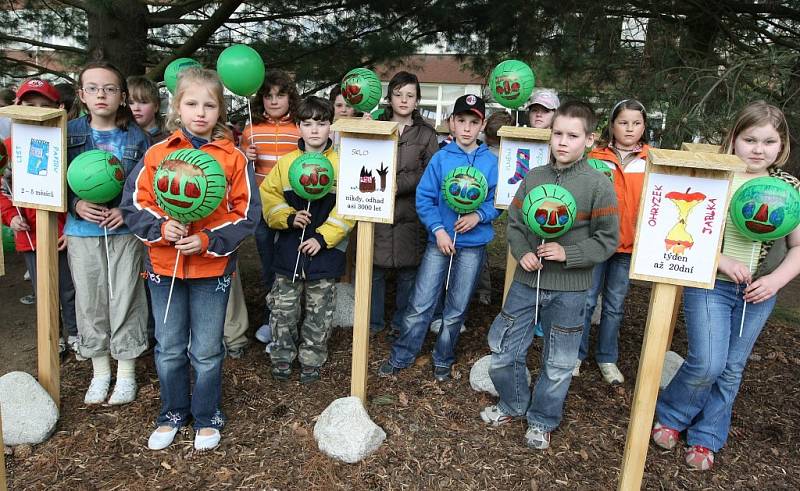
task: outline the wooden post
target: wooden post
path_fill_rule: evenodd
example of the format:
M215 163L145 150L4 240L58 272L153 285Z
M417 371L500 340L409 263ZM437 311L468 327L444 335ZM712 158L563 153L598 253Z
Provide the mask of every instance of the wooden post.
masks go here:
M660 378L666 351L671 315L677 294L678 286L666 283L656 283L653 287L650 300L647 323L640 355L639 364L623 461L622 473L618 489L627 491L639 490L641 485L658 391Z
M358 397L365 403L367 399L367 389L369 346L369 339L372 271L373 267L374 223L364 221L358 223L357 248L359 252L356 259L355 278L355 307L353 333L351 395Z
M7 491L6 474L5 467L4 450L0 454L0 491ZM2 247L0 244L0 277L5 274L4 265L4 256ZM0 409L0 444L4 443L3 442L2 423L2 412ZM4 144L0 142L0 145Z
M59 270L57 245L58 239L57 214L40 209L36 211L37 247L36 253L37 285L36 291L38 376L40 383L54 400L56 407L60 407L60 362L58 350L59 330L59 304L58 275Z

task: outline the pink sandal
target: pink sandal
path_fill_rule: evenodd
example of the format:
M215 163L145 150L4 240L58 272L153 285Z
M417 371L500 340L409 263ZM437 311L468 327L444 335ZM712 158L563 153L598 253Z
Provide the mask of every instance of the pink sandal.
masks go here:
M678 444L680 436L680 432L674 429L665 426L658 422L656 422L653 427L651 434L653 442L658 446L666 450L671 450Z

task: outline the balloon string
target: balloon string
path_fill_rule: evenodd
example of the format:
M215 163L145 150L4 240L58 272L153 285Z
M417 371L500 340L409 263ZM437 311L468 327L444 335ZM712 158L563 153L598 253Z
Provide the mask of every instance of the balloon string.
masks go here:
M298 246L298 252L295 266L292 281L293 284L297 276L297 272L299 264L301 253ZM302 232L300 240L300 244L303 243L306 230L306 226L303 226ZM306 212L309 212L310 208L310 202L309 200L306 208Z
M26 230L25 233L26 236L30 246L33 252L36 250L31 237L29 231ZM15 207L19 217L25 222L25 220L19 208L20 207Z
M743 327L745 320L746 309L747 305L747 301L745 301L743 307L742 315L739 332L739 337L742 337L743 331ZM751 251L751 255L749 265L749 271L752 272L754 258L756 249L758 245L757 241L753 243Z
M167 320L170 308L172 294L180 256L180 250L176 250L176 256L175 263L173 271L172 276L165 313L163 321L165 325Z
M449 289L449 285L453 260L454 257L456 253L455 249L450 258L447 276L446 280L445 293ZM454 231L453 246L454 250L456 245L458 231ZM460 217L462 215L459 215L459 219Z
M112 300L114 297L113 293L111 269L110 256L108 245L108 240L107 227L105 226L103 227L104 233L105 245L105 249L107 264L107 275L109 291L109 295Z
M250 124L250 144L254 146L254 128L252 112L251 105L250 97L246 97L247 105L248 109L248 113Z
M539 299L540 297L540 283L541 269L543 268L543 264L539 258L541 267L537 270L536 293L535 316L534 321L534 325L538 324ZM545 242L545 239L542 239L541 244L542 246ZM537 258L539 257L537 253Z

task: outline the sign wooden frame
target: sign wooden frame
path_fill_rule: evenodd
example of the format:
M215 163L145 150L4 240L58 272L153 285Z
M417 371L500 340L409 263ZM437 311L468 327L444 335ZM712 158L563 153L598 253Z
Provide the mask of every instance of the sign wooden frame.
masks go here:
M369 352L369 333L373 262L374 252L374 223L391 223L393 219L387 222L359 216L339 214L344 217L357 220L358 224L356 248L358 252L356 256L353 339L351 382L351 395L358 397L365 405L367 398L367 387ZM394 141L392 171L396 173L397 147L399 124L395 122L377 121L358 119L340 119L332 125L331 130L338 132L343 139L350 135L355 138L377 139ZM396 189L396 180L392 178L393 188L385 194L389 199L392 216L394 212L394 201ZM348 166L349 156L340 153L339 167ZM337 177L337 214L339 209L338 201L342 196L339 191L340 183Z
M61 202L60 206L50 206L13 200L13 205L36 209L36 253L37 285L36 291L38 380L53 399L58 408L60 404L60 363L58 347L59 331L58 252L58 220L57 213L67 211L66 176L66 133L67 117L64 109L57 109L15 105L0 108L0 115L12 118L12 136L14 124L36 125L44 127L57 127L61 129L61 153L62 171L60 172ZM13 151L9 158L15 167Z
M639 490L641 486L663 364L680 284L687 283L660 277L644 277L630 273L631 279L643 279L655 282L652 289L636 381L618 489L628 491ZM728 203L730 198L732 172L743 172L747 167L738 157L730 155L655 149L651 149L649 153L643 190L647 190L651 173L662 173L695 176L711 176L728 179ZM646 223L644 219L646 194L642 192L636 238L634 245L634 258L639 245L640 231ZM715 266L718 259L721 236L716 248ZM709 288L708 283L703 282L704 287Z
M0 491L5 491L7 488L6 476L5 467L5 456L4 458L5 451L0 452ZM0 246L0 277L5 276L4 263L4 255L2 246ZM0 443L4 442L3 441L2 424L2 412L0 409ZM3 145L3 142L0 142L0 145Z
M717 145L704 143L695 143L683 142L681 146L680 150L685 151L691 152L706 153L721 153L721 145Z
M503 126L498 130L498 134L501 138L499 154L501 156L505 155L506 147L508 141L529 141L548 144L548 159L549 157L549 142L552 130L548 129L508 126ZM506 262L503 293L503 303L504 303L514 277L517 262L511 253L510 247L507 247ZM497 203L498 191L495 194L495 207L499 209L508 209L507 205ZM498 160L498 169L503 164Z

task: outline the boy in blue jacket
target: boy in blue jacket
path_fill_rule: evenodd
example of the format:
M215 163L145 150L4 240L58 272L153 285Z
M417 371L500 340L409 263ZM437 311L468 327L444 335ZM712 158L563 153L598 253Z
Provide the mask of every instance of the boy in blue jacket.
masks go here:
M471 296L484 259L486 244L492 240L494 233L491 223L500 213L493 205L498 172L497 158L486 145L477 143L477 137L485 125L485 103L480 97L470 94L460 97L456 102L449 122L453 131L454 141L444 147L432 157L422 177L416 193L416 207L419 218L428 231L428 244L418 271L414 290L403 320L401 334L393 344L390 357L380 368L377 375L387 377L411 365L420 350L439 299L444 289L450 261L453 256L450 284L445 296L442 326L433 352L434 378L440 382L448 380L455 357L455 349ZM482 205L473 213L459 215L448 206L441 193L442 183L449 172L458 166L473 166L487 178L488 192ZM458 240L453 240L456 231Z

